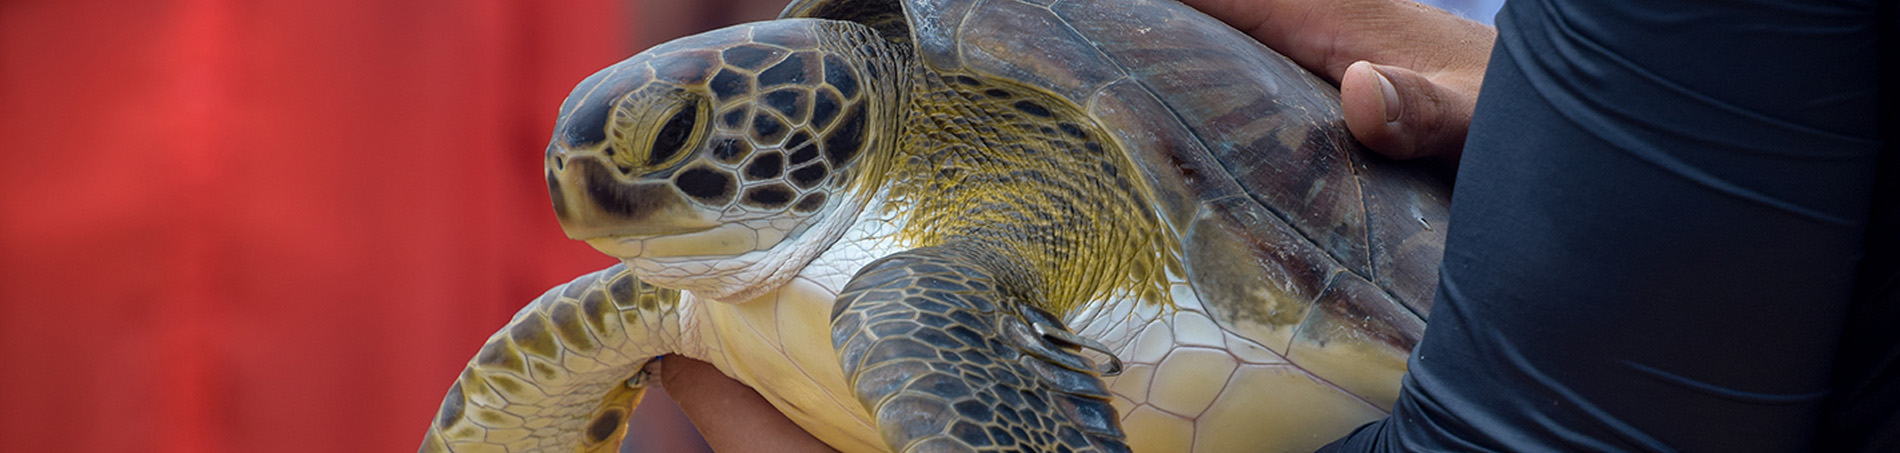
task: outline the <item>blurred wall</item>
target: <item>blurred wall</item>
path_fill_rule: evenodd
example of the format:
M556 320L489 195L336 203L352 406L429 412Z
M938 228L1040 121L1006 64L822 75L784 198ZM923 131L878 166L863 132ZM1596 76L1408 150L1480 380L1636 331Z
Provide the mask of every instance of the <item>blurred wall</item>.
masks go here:
M564 237L551 216L539 167L556 108L575 80L631 54L635 9L619 0L413 0L400 2L361 0L7 0L0 7L0 359L0 452L272 452L413 451L449 383L488 334L543 289L612 261Z

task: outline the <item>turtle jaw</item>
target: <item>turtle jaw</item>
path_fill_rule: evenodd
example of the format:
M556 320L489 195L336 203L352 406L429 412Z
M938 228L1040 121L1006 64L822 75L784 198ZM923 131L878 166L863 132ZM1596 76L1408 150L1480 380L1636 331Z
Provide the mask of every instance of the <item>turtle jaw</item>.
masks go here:
M619 173L596 152L571 153L561 150L548 153L547 182L553 206L563 230L572 239L583 240L610 237L676 235L713 229L721 225L717 214L706 212L684 198L667 180L631 178Z
M740 255L752 252L769 250L775 247L787 237L786 233L773 228L755 228L742 223L731 223L708 229L674 234L614 236L585 239L587 243L603 253L625 260L636 259L659 259L695 257L713 259Z

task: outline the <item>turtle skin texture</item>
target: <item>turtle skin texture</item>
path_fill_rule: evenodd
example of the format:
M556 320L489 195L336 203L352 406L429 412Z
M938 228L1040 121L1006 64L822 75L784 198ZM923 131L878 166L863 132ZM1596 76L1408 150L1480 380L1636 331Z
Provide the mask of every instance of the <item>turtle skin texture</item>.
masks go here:
M556 289L528 306L484 346L452 388L422 445L424 451L609 451L619 444L653 358L673 353L707 361L749 386L817 438L846 451L1307 451L1391 410L1409 351L1423 332L1443 245L1449 185L1425 170L1366 154L1344 129L1336 89L1242 34L1172 0L815 0L794 2L778 20L721 29L663 44L590 76L565 102L544 161L555 214L567 233L624 262Z

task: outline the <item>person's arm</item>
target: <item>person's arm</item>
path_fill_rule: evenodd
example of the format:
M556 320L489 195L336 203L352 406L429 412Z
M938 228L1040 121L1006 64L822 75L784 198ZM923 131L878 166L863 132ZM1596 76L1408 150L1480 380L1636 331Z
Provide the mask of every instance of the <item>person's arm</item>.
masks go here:
M711 364L688 358L669 355L662 359L661 374L663 388L680 406L714 451L724 453L739 452L780 453L835 451L793 423L754 390L726 376Z

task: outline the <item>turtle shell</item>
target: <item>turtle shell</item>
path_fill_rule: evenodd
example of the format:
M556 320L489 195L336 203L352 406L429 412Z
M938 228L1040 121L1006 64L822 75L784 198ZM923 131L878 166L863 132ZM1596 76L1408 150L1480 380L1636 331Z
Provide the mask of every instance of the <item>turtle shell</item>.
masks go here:
M939 72L975 73L1035 86L1074 102L1115 138L1155 189L1158 215L1180 237L1187 276L1211 314L1225 327L1266 343L1288 345L1288 359L1310 371L1374 401L1392 401L1405 356L1422 334L1437 280L1437 265L1442 254L1450 191L1448 182L1417 166L1387 160L1366 152L1345 129L1337 89L1253 39L1200 12L1171 0L811 0L792 3L783 16L852 20L872 26L893 41L908 38L921 64ZM1302 358L1301 344L1358 343L1385 352L1373 359L1386 372L1365 373L1364 359Z

